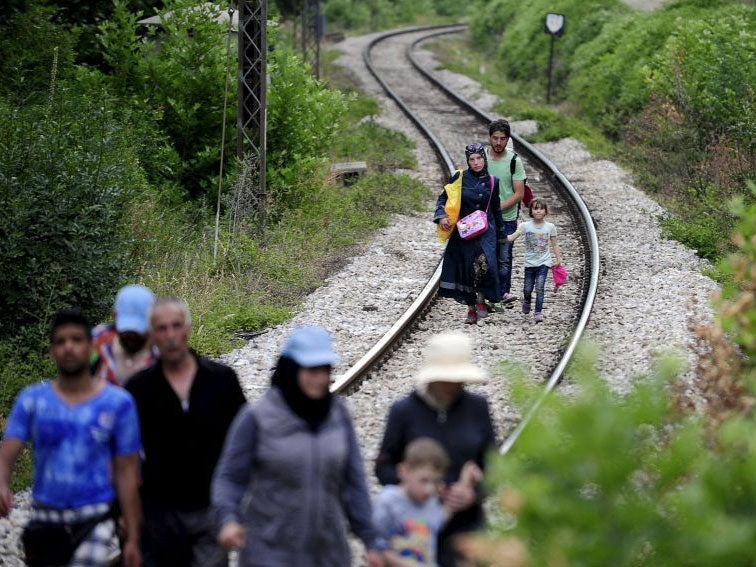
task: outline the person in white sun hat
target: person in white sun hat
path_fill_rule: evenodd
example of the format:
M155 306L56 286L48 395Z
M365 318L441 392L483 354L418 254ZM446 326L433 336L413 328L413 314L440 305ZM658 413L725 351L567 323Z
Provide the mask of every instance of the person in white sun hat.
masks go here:
M482 491L459 482L460 473L467 463L473 463L484 471L486 454L496 446L495 432L486 397L466 391L466 385L486 382L487 372L472 362L472 344L471 339L458 331L436 335L430 340L424 352L424 363L417 375L417 384L413 392L393 404L388 417L385 431L375 466L376 475L382 485L399 483L397 464L402 461L406 446L416 438L427 437L437 440L449 454L450 465L444 478L445 485L441 492L442 503L454 513L440 533L438 540L438 564L442 567L460 563L453 545L454 536L475 530L483 524Z

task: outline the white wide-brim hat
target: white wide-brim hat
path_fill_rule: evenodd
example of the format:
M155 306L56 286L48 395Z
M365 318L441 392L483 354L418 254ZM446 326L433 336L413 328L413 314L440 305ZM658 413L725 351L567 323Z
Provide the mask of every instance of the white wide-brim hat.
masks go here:
M429 342L424 353L424 364L418 373L417 378L418 384L426 384L434 382L479 383L485 382L488 376L485 370L472 363L472 343L469 337L459 332L447 332L434 336Z

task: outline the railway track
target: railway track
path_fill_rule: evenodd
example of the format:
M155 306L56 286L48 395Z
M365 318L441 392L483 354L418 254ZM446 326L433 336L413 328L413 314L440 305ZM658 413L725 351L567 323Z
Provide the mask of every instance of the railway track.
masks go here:
M558 226L560 240L571 275L571 284L556 294L547 292L545 310L556 323L539 329L551 333L550 341L539 341L538 335L524 325L518 309L508 310L485 336L475 338L510 346L514 343L525 349L496 349L508 354L529 349L548 353L545 360L532 360L525 363L545 385L542 396L521 419L504 418L499 420L507 434L501 446L502 453L509 450L546 395L556 386L571 358L587 323L596 294L599 264L598 241L590 214L576 190L548 159L524 139L513 133L516 152L522 157L536 195L549 201L550 220ZM467 142L487 140L487 124L496 117L489 115L446 86L417 60L416 49L421 42L447 34L463 31L466 26L454 25L396 30L376 37L364 48L363 57L366 66L390 98L394 100L433 147L442 165L444 178L464 165L463 148ZM436 298L440 273L440 263L428 282L412 304L381 339L355 364L332 385L334 393L346 393L356 389L367 375L379 372L382 366L389 365L404 342L421 342L414 338L421 320L422 334L437 332L445 329L450 305L441 308ZM516 245L513 291L520 291L522 268L517 269L521 254ZM549 348L541 350L541 344L550 344Z

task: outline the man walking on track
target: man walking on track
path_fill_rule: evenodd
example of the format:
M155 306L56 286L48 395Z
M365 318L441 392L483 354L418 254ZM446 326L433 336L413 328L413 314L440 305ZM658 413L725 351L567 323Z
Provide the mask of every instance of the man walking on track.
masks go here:
M144 458L142 469L142 502L144 513L144 527L142 535L142 550L146 566L173 567L211 567L228 565L228 555L216 542L216 530L210 509L210 483L229 427L245 399L235 373L228 367L197 356L188 346L191 323L189 309L185 301L175 298L160 298L153 304L150 318L151 335L161 357L154 365L132 377L125 385L136 401L143 436Z
M13 503L9 483L13 466L24 444L30 441L34 452L34 472L30 521L23 534L27 566L67 565L80 567L109 565L108 558L110 544L116 533L113 506L117 494L125 530L122 553L123 565L137 567L140 563L139 540L138 454L140 447L139 427L134 401L127 392L91 375L90 362L92 344L91 326L79 311L68 310L57 313L52 321L50 352L58 371L56 378L26 387L17 397L7 423L0 455L0 516L7 516Z
M524 194L524 181L526 177L521 158L515 157L515 153L506 147L512 135L510 125L506 120L499 119L492 122L489 126L489 135L490 147L487 152L489 172L500 180L499 186L503 224L503 232L498 235L499 248L498 253L499 277L502 294L502 300L505 305L516 301L516 296L511 293L512 256L513 244L505 238L516 231L519 206ZM514 171L510 168L514 159Z

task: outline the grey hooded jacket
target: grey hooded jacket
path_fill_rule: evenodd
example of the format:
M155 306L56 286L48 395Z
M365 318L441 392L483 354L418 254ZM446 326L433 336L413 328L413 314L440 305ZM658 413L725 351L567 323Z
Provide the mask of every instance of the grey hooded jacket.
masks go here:
M212 500L219 526L231 521L243 523L246 529L246 542L240 556L241 566L350 566L350 553L346 535L346 519L355 533L369 549L374 547L376 534L372 522L371 504L359 448L350 416L342 400L335 396L328 417L316 431L312 432L304 421L290 410L279 390L273 386L258 401L242 409L232 425L212 482Z

